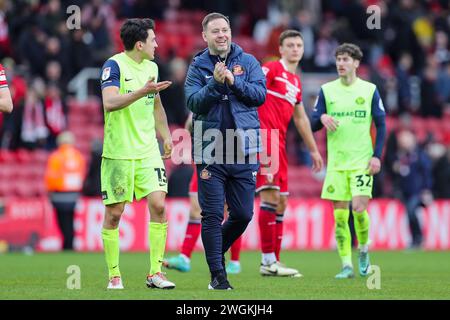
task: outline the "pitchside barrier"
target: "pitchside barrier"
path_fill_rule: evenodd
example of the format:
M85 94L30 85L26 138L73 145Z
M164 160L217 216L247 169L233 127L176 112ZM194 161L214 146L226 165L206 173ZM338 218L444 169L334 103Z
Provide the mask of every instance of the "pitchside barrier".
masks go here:
M12 247L17 247L34 241L37 251L55 251L61 249L61 237L52 207L46 198L38 199L11 199L6 203L3 211L0 215L0 241L5 241ZM329 250L335 248L333 211L330 203L319 199L290 199L285 215L283 248L287 250ZM411 238L404 206L399 200L385 199L378 199L370 202L368 211L371 219L370 236L372 250L397 250L407 248ZM75 249L81 251L102 251L101 231L104 209L101 199L93 198L81 198L77 205L75 217ZM450 200L438 200L419 213L424 233L424 250L450 250ZM149 216L146 201L140 201L126 206L120 225L120 246L122 251L148 251L148 226ZM182 242L188 220L189 204L188 199L168 199L166 207L169 224L166 251L178 251ZM255 215L243 236L242 250L258 250L260 245L257 214L259 210L258 202L255 202ZM202 249L201 238L196 245L197 251Z

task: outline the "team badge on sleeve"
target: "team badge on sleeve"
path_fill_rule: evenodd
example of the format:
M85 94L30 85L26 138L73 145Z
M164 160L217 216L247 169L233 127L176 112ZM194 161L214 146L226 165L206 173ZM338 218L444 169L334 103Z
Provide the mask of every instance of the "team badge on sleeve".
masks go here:
M102 79L103 81L107 80L110 76L111 72L111 67L107 67L103 70L102 75Z

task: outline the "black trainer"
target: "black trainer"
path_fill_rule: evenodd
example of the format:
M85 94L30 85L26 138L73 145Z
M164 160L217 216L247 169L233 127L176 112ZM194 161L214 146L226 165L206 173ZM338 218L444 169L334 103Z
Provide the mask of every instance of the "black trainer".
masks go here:
M228 281L225 275L224 274L220 274L213 278L213 279L208 286L208 289L213 290L232 290L233 288Z

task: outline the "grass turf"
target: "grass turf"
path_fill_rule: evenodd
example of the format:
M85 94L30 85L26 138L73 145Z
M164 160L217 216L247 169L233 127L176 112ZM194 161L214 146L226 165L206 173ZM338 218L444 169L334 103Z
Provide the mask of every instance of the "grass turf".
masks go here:
M144 283L148 262L148 253L122 253L120 259L125 290L107 291L107 272L103 253L40 253L29 256L17 253L13 253L0 255L0 299L134 299L159 300L176 299L180 300L195 299L278 299L440 299L450 299L450 291L448 287L450 280L450 252L399 251L395 252L371 252L371 262L381 268L381 289L368 289L366 285L367 278L362 278L357 274L354 279L335 280L334 275L340 270L340 263L336 252L314 252L282 252L282 259L288 266L297 267L304 276L303 278L286 278L264 277L259 275L260 254L256 252L242 252L241 257L242 273L238 275L230 275L229 280L236 290L224 292L207 290L209 274L203 253L194 253L192 259L192 270L188 273L181 273L174 270L166 270L168 278L178 286L173 290L147 289ZM66 272L69 265L79 265L81 272L81 290L68 290L66 284L69 276ZM353 261L357 272L357 259L354 251Z

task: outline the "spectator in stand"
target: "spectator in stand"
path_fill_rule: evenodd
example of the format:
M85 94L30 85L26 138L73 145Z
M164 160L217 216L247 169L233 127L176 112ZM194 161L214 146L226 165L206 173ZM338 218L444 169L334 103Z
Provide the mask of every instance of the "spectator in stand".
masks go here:
M266 53L269 57L278 59L279 55L279 37L282 32L288 28L290 20L290 15L287 13L281 13L280 17L279 15L279 20L277 24L270 32L270 34L267 41L266 48Z
M106 59L112 55L112 48L109 31L114 27L116 21L114 12L112 10L111 5L100 0L94 0L87 3L82 9L81 14L82 12L81 20L82 26L86 26L91 37L92 37L91 46L92 54L95 64L101 65Z
M314 58L315 35L312 18L308 11L304 10L300 10L291 22L290 24L291 28L300 31L303 37L304 41L304 54L300 66L303 71L311 71L313 67Z
M391 169L395 176L395 181L400 198L405 205L408 218L410 231L412 236L411 248L420 248L423 240L422 229L418 214L420 206L426 206L431 203L433 198L431 193L432 183L432 171L431 162L428 156L422 149L418 147L414 134L408 130L401 130L398 135L398 149L395 160Z
M164 102L166 107L166 111L167 119L169 124L175 124L179 126L183 126L188 116L186 107L184 101L185 101L184 96L184 84L187 71L187 64L182 58L176 58L171 60L169 64L170 76L169 80L172 81L172 85L165 90L160 93L161 98Z
M421 99L420 112L421 116L426 117L432 116L433 117L438 117L438 118L442 116L442 103L439 98L438 87L438 68L437 63L432 63L431 61L425 68L421 81L420 91L421 93ZM431 56L429 60L434 60Z
M433 188L433 194L435 198L444 199L450 199L450 148L447 147L444 153L436 162L433 168L433 177L434 181Z
M50 84L58 86L60 89L64 89L61 83L61 76L62 72L60 63L57 61L49 61L46 65L45 80Z
M86 40L86 31L83 29L79 29L71 31L70 53L69 51L70 56L69 61L70 59L73 75L77 74L84 68L93 65L92 53Z
M64 21L66 18L62 9L61 6L60 0L49 0L46 5L44 5L40 11L40 24L45 32L49 35L56 35L57 27L60 21Z
M95 197L101 197L101 186L100 182L101 164L101 157L103 149L103 142L97 139L92 142L91 151L90 162L87 175L84 184L82 193L86 196Z
M408 52L404 52L400 57L396 71L397 76L399 108L399 113L401 113L409 111L411 107L411 92L410 85L411 71L413 62L412 57Z
M43 87L42 80L35 80L31 87L27 91L23 111L21 133L21 140L24 147L29 149L44 148L46 144L46 140L48 136L48 130L45 123L45 112L43 103L41 99L42 90L41 85Z
M441 30L438 30L435 35L435 42L434 55L437 60L441 65L449 62L450 60L450 52L448 34Z
M67 131L60 134L57 139L58 149L49 156L45 176L46 187L49 193L50 200L56 212L59 227L62 233L63 239L63 250L73 250L74 226L74 214L76 203L79 197L79 194L82 189L85 172L85 160L82 154L73 146L75 141L72 133Z
M436 84L437 88L436 88L438 96L438 101L443 104L450 104L450 58L446 63L442 64L442 68L439 68Z
M46 44L48 37L45 33L39 26L37 21L37 17L33 18L30 18L29 25L20 35L20 37L18 40L18 50L20 58L29 66L32 75L42 75L44 72L45 65L42 58L44 51L45 53Z
M56 147L56 138L65 130L67 126L66 111L66 107L62 98L61 93L59 87L54 84L47 85L47 90L46 95L44 101L46 121L47 127L49 131L49 135L47 139L47 150L54 150Z
M48 62L53 61L57 61L60 65L61 70L60 77L60 85L65 86L70 79L67 79L68 73L71 68L69 63L68 58L67 48L63 48L60 40L56 37L49 37L46 43L45 63L40 63L46 66Z
M319 36L315 44L315 48L314 63L316 67L317 71L326 72L331 72L335 70L335 56L329 53L334 52L338 45L337 41L332 35L331 25L329 22L322 25L319 31Z

